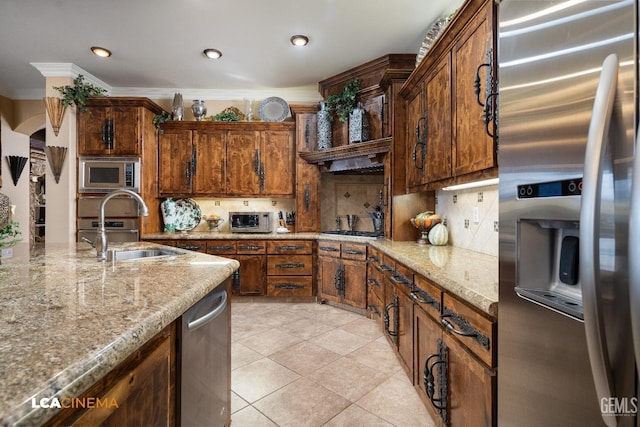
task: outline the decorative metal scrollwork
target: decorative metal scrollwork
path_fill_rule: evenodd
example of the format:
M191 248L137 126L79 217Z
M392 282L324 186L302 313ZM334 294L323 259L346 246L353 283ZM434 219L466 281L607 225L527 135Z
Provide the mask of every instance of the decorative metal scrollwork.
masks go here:
M477 69L474 81L474 90L478 104L483 108L482 120L485 125L487 134L494 139L497 135L497 104L498 100L497 83L494 75L493 64L493 50L490 48L486 55L486 63L480 64ZM481 89L482 87L480 73L486 67L485 86L485 97L483 102L481 99ZM493 123L493 129L489 128L491 123ZM494 81L496 86L494 88Z
M465 318L450 310L445 307L444 306L443 313L440 317L441 324L448 330L460 336L468 337L472 338L484 348L488 350L490 349L490 342L489 337L485 336L478 330L469 324L469 323ZM452 323L448 319L450 318L461 330L456 329Z
M437 352L428 356L425 362L423 374L423 380L426 393L433 407L437 410L445 425L448 425L448 411L447 407L448 385L448 381L447 376L448 372L447 347L439 338L437 341ZM437 366L437 373L435 376L433 371ZM438 394L436 398L436 387L438 390ZM435 381L437 377L437 386Z

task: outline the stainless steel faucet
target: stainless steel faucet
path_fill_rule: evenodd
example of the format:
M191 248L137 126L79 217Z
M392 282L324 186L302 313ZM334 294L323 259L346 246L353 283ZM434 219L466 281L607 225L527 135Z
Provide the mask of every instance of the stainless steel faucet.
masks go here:
M107 260L108 242L105 224L105 206L108 201L114 197L120 195L127 195L133 197L139 204L141 208L140 216L149 216L149 211L146 204L139 194L133 191L125 189L121 189L119 190L115 190L109 193L104 197L99 206L99 220L97 236L93 244L97 251L97 257L102 260Z

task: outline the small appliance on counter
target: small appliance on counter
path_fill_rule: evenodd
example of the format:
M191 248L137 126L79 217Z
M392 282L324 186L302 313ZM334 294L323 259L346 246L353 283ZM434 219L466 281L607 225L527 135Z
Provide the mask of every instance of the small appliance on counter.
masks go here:
M273 231L274 220L272 212L230 212L229 217L230 231L233 233L269 233Z

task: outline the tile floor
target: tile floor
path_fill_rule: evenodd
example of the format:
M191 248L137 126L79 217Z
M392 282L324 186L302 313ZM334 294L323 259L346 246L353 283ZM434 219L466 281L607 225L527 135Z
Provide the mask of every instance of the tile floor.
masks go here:
M236 297L232 303L232 427L290 426L295 427L310 426L367 426L430 427L434 424L399 363L392 349L375 322L360 315L337 308L312 302L304 303L257 301L244 301Z

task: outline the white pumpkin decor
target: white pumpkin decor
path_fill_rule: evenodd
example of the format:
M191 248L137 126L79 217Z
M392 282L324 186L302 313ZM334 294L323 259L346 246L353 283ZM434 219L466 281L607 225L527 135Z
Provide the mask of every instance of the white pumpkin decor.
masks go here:
M445 225L439 223L434 226L430 229L428 236L429 241L432 245L439 246L443 246L447 244L448 240L448 231Z

